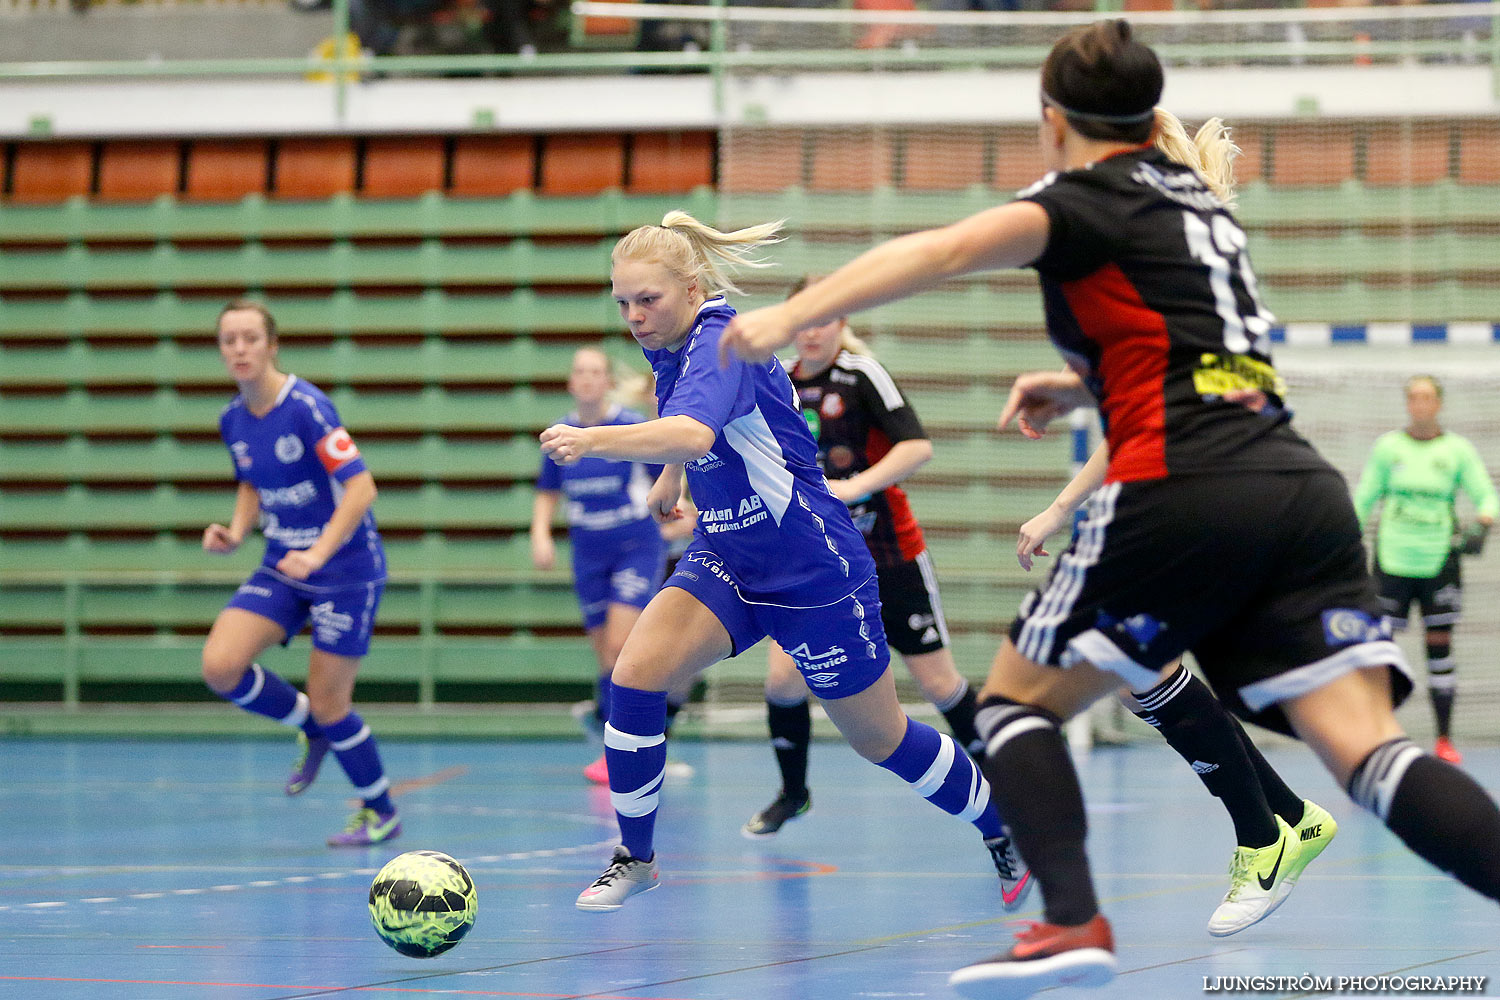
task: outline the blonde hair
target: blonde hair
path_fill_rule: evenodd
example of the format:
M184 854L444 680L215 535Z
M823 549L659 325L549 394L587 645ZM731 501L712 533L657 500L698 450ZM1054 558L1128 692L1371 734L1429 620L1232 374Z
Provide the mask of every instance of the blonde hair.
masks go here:
M839 317L843 325L840 335L839 343L841 350L867 357L874 357L873 352L864 340L855 334L849 325L846 317ZM828 277L824 274L805 274L794 284L786 297L790 298L809 286Z
M1155 147L1175 162L1194 169L1226 207L1232 207L1235 200L1233 162L1242 150L1230 139L1230 130L1219 117L1209 118L1190 139L1183 124L1174 114L1158 106L1155 110L1156 129L1154 143Z
M659 226L645 226L635 229L619 240L612 252L612 264L625 260L650 261L661 263L685 286L696 283L707 298L725 292L744 294L731 280L731 272L743 268L764 268L773 266L772 262L752 255L756 248L781 242L779 233L786 220L752 226L726 233L700 222L683 211L674 210L667 213Z

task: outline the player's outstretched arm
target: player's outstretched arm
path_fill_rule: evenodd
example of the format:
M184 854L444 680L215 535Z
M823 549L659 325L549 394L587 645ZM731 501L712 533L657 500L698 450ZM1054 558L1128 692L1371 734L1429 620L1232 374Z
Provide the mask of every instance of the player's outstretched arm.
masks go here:
M1002 430L1014 419L1019 429L1028 438L1038 439L1044 436L1047 426L1051 421L1080 407L1094 405L1094 400L1078 375L1070 370L1030 372L1018 376L1010 391L1009 397L996 425Z
M588 456L665 465L679 465L700 458L710 450L717 433L697 419L679 414L633 424L581 427L559 424L549 427L539 436L542 452L561 465L570 465Z
M936 287L942 281L976 271L1026 266L1036 260L1046 248L1050 224L1045 210L1033 202L1014 202L978 213L949 226L901 236L876 247L782 303L742 314L731 322L720 341L720 365L734 358L764 362L777 350L790 344L798 331Z
M684 469L681 464L672 464L664 467L648 493L647 504L651 516L660 524L664 525L684 520L688 516L683 503Z

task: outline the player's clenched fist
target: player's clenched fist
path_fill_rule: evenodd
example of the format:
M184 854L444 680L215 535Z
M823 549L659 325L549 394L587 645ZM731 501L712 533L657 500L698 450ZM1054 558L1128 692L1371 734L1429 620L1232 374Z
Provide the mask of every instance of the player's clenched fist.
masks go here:
M542 452L560 465L571 465L590 454L589 429L571 426L566 424L556 424L543 431L539 437Z

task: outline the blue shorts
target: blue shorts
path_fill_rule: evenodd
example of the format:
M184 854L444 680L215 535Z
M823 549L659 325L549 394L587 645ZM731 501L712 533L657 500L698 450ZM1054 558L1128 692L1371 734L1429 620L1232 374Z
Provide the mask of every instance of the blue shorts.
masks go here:
M744 600L719 556L711 549L695 542L679 561L673 574L664 585L682 588L706 606L726 628L736 656L770 635L793 659L813 693L828 701L856 694L872 685L888 668L890 656L882 623L878 578L872 575L850 595L824 607L795 608Z
M281 645L286 645L311 622L312 643L315 649L341 656L359 658L368 653L376 612L383 590L383 580L356 585L347 589L314 592L295 587L264 569L259 569L239 588L226 606L248 611L277 623L287 634Z
M573 536L573 563L575 587L585 629L592 629L605 624L609 604L621 604L643 609L660 587L665 566L666 546L653 522L649 523L650 533L620 540L602 538L596 541L580 533Z

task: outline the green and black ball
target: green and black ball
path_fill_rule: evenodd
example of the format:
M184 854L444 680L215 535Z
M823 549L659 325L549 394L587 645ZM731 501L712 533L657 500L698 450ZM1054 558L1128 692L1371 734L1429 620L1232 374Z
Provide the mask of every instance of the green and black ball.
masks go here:
M452 948L472 929L477 911L477 894L471 878L461 864L448 855L434 851L412 851L394 858L381 869L370 888L368 903L372 922L377 933L384 942L403 955L416 958L432 958Z

